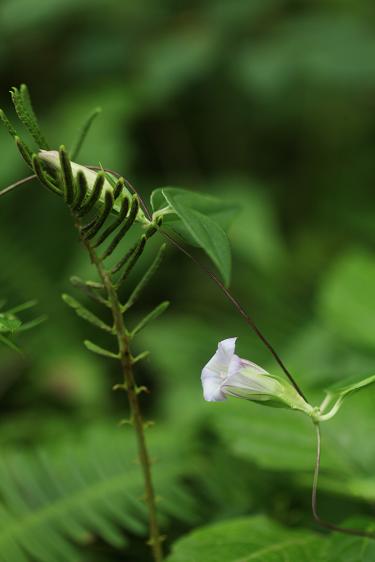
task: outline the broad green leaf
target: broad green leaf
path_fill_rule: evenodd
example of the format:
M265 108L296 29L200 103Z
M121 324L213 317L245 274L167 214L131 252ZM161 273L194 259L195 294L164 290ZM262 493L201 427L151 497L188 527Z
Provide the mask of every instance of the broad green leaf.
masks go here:
M326 547L326 539L322 536L311 532L290 530L281 526L262 516L235 519L206 526L198 529L187 536L177 541L172 550L172 554L167 558L167 562L269 562L318 562L323 560L322 556Z
M336 384L326 389L326 393L333 398L342 398L359 390L375 382L375 375L364 378L356 377L351 377L342 382Z
M216 197L206 194L199 193L177 188L158 188L151 193L151 205L154 212L170 205L164 193L165 190L174 191L179 197L183 197L184 205L192 208L212 218L216 222L225 230L231 225L234 217L239 210L238 204ZM175 223L178 224L172 214L172 220L168 223L169 215L165 217L168 225Z
M183 236L188 243L193 243L204 250L214 263L221 275L226 285L229 285L231 266L231 259L229 241L223 229L217 221L217 220L207 215L207 209L212 201L211 198L205 199L202 205L202 196L198 196L185 191L174 188L163 188L162 191L166 201L175 212L181 220L188 234L184 236L184 231L179 230L179 234ZM155 193L153 200L153 204L160 204L160 193ZM218 208L216 202L216 212L223 213ZM221 210L226 208L222 205ZM226 216L226 212L224 209L224 216Z
M322 562L373 562L375 559L375 540L369 540L369 538L344 535L340 533L336 533L331 535L330 539L327 544L327 549ZM375 533L375 526L373 521L365 520L361 518L354 518L344 522L343 526Z

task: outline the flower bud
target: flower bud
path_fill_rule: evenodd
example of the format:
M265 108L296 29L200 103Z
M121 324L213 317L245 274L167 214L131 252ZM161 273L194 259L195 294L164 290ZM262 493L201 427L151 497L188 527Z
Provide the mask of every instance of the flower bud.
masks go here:
M242 359L235 354L235 343L237 338L230 338L220 342L217 351L203 369L201 377L205 401L222 401L231 396L258 402L264 405L276 407L282 407L301 410L310 415L312 408L298 393L291 384L278 376L272 375L257 365L247 360Z
M97 172L86 167L71 161L70 162L74 179L76 179L79 171L81 171L85 176L88 188L88 194L90 194L97 178ZM38 154L39 158L50 168L55 171L61 171L59 152L55 150L48 151L44 150L40 150ZM113 194L113 188L110 182L106 178L105 180L101 196L99 200L104 204L105 195L106 191L111 191ZM125 190L123 190L122 196L118 197L113 207L115 211L119 212L122 201L125 195ZM128 196L129 192L127 192Z

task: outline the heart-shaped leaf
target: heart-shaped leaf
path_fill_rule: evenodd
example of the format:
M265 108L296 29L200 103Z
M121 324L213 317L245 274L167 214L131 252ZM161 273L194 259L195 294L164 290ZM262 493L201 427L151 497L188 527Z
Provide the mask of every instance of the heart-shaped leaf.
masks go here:
M170 213L164 215L164 225L178 233L188 244L202 248L214 263L221 275L225 284L229 285L231 266L231 259L229 242L224 229L228 227L237 208L211 196L193 193L178 188L161 188L154 191L151 197L151 202L154 212L166 208Z

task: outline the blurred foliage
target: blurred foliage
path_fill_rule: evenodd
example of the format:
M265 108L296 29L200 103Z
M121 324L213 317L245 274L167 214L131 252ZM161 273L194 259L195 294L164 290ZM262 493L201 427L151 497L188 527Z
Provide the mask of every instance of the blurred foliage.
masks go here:
M54 149L63 143L70 147L88 113L99 105L104 108L82 150L80 162L114 168L129 178L146 197L155 187L176 186L209 193L237 202L243 210L229 231L233 250L232 289L275 345L311 401L319 404L325 388L351 375L374 375L375 261L374 257L375 51L374 2L343 0L300 2L293 0L209 0L202 2L87 0L2 0L0 8L0 106L10 108L7 90L22 82L28 83L45 132ZM122 543L126 540L131 562L145 562L148 550L137 530L127 508L142 512L142 502L137 503L134 471L118 461L135 457L127 430L108 429L108 421L126 416L123 397L110 391L118 379L117 367L83 349L81 342L92 337L91 329L72 314L60 299L73 273L90 278L90 265L80 249L70 219L58 199L31 183L0 200L0 296L12 304L38 299L38 312L48 315L48 321L17 338L25 356L0 347L0 419L2 527L13 553L0 559L21 561L28 554L20 546L36 528L23 523L37 520L42 538L53 528L54 539L34 551L34 559L50 561L60 542L74 549L67 536L76 537L77 549L65 559L98 562L124 559ZM238 558L265 546L253 538L261 532L266 544L281 537L305 537L317 545L324 541L326 554L309 556L314 561L369 562L374 558L373 545L356 538L313 534L309 498L314 458L313 430L302 417L233 400L218 405L203 402L199 374L221 338L239 335L239 354L277 372L271 357L202 272L173 248L169 248L163 267L140 303L140 318L162 299L172 300L171 310L139 336L140 351L150 349L150 359L138 367L138 380L153 391L141 399L148 415L161 421L160 432L151 429L152 449L158 459L163 526L168 535L167 547L198 524L209 524L207 535L202 529L178 541L170 561L224 560L217 541L238 546ZM372 437L375 390L370 388L347 401L336 418L323 427L323 467L319 500L324 516L339 523L357 516L352 525L373 520L375 501L375 450ZM7 133L0 130L1 188L27 174ZM165 493L163 478L176 483L176 493L190 499L189 506ZM55 508L66 497L66 510L78 508L76 527ZM301 553L274 550L272 561L304 559ZM143 261L145 271L154 258L151 242ZM100 488L100 500L89 495ZM4 518L13 518L8 532ZM87 510L99 520L87 520ZM71 462L78 471L74 482Z

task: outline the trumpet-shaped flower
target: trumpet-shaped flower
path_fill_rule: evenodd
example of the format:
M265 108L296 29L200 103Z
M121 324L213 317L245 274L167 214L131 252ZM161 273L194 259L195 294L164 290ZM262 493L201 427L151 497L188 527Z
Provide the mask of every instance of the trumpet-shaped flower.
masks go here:
M262 404L277 407L287 407L300 410L310 414L313 408L303 400L303 399L289 382L269 373L254 363L239 357L235 353L236 337L219 342L216 353L204 367L201 376L204 398L208 401L225 401L228 395L258 402Z

